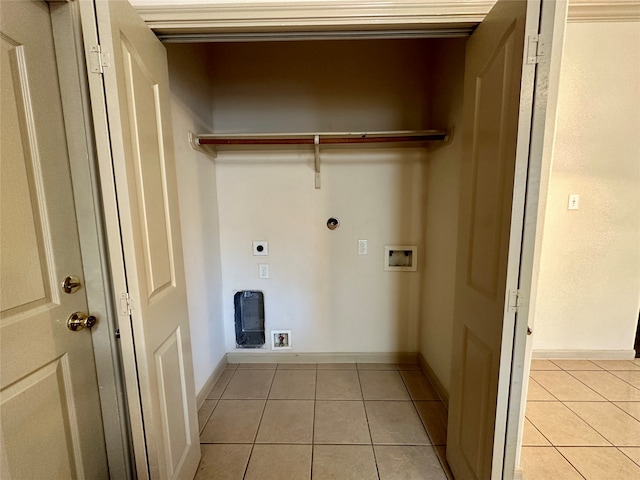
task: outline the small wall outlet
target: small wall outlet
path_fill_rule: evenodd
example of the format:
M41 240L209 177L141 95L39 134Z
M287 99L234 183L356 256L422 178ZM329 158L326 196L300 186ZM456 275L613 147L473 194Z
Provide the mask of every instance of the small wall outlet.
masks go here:
M271 330L272 350L283 349L291 349L291 330Z
M570 194L569 197L568 206L568 210L578 210L579 208L579 194Z
M267 256L268 254L268 242L266 241L253 241L253 255L256 256Z
M269 277L269 264L259 264L258 267L258 278L263 279L268 279Z
M364 255L368 254L368 241L365 239L361 239L363 240L358 240L358 254L360 255Z

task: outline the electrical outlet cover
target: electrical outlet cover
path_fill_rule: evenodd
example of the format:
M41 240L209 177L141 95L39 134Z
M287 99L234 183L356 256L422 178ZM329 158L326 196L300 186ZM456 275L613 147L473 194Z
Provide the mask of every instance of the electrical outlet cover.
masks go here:
M256 256L267 256L268 254L268 242L266 241L253 241L253 255Z

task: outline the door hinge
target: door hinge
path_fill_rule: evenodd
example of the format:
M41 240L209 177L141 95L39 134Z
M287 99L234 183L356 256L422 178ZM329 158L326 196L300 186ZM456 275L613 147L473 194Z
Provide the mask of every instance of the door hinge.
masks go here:
M120 294L119 302L120 310L120 314L123 315L131 315L132 311L132 301L128 293L129 292L125 292Z
M103 74L105 68L110 66L109 56L108 52L103 52L100 45L93 45L90 49L90 65L91 73L99 74Z
M518 290L509 290L508 312L514 312L518 313L520 311L520 307L525 307L525 300L523 294Z
M527 42L527 64L537 64L541 62L544 58L546 53L546 42L544 38L539 35L529 35Z

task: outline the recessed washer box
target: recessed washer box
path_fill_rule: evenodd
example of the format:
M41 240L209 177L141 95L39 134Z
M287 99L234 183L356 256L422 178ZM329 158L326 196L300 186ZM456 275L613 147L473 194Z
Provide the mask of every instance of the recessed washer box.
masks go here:
M396 271L400 272L417 271L417 263L418 259L417 252L417 246L397 246L385 246L384 255L384 271Z

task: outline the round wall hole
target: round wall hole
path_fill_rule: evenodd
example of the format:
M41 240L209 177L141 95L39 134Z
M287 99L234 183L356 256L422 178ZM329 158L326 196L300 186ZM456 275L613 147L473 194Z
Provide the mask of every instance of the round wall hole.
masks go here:
M338 228L340 223L338 219L333 217L332 217L327 220L327 226L330 230L334 230Z

